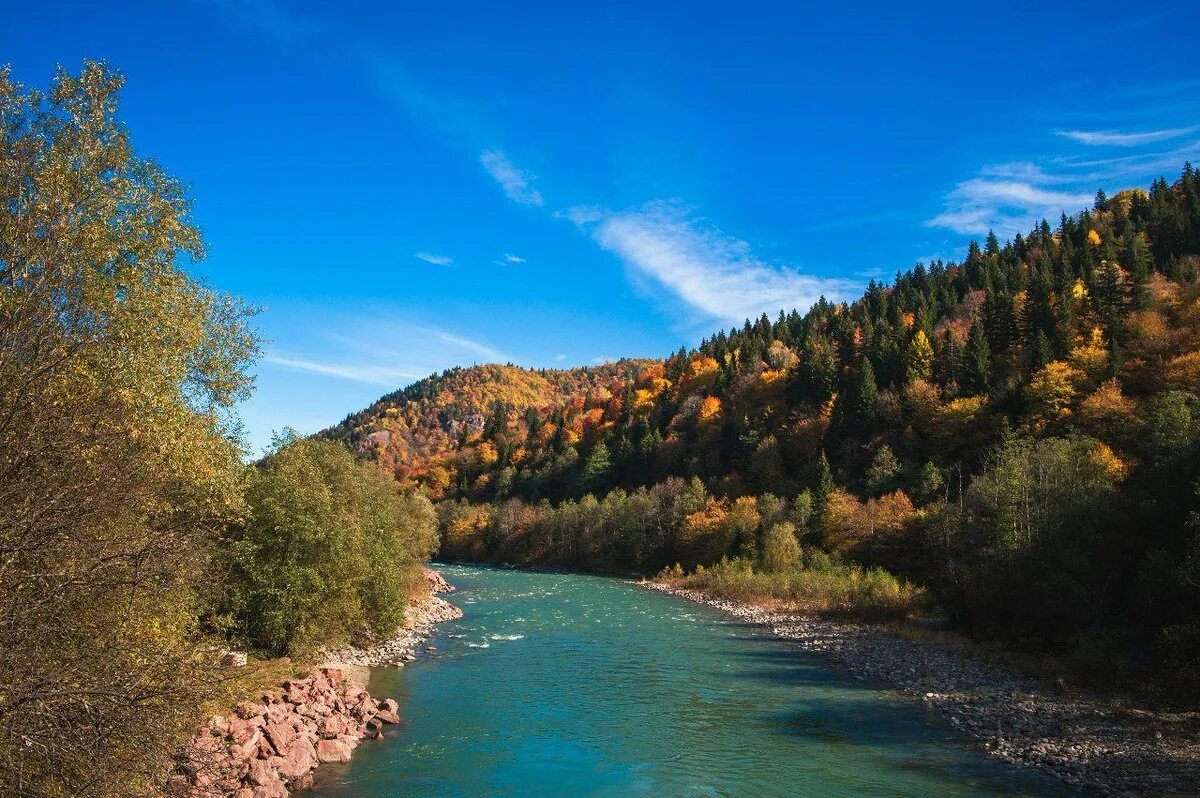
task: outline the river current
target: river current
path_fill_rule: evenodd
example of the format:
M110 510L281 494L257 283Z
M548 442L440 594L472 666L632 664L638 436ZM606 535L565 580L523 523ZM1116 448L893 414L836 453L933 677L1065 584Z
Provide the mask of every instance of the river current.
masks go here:
M373 671L371 694L397 698L404 721L381 741L363 741L349 764L319 767L314 798L529 796L1030 796L1068 794L1046 779L990 759L941 724L931 712L828 666L821 658L716 611L609 577L454 566L438 568L459 590L448 597L466 611L462 620L442 625L431 643L439 649L405 668Z

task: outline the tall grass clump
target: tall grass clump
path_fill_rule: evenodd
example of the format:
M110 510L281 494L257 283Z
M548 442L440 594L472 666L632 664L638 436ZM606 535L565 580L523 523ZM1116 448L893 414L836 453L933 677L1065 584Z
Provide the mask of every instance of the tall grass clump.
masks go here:
M748 558L723 559L709 568L701 565L688 574L678 567L662 571L659 578L677 587L699 590L709 595L750 603L780 603L801 612L867 622L884 622L927 613L932 605L925 589L897 577L880 568L869 568L842 562L822 551L805 552L804 561L778 571L757 566Z

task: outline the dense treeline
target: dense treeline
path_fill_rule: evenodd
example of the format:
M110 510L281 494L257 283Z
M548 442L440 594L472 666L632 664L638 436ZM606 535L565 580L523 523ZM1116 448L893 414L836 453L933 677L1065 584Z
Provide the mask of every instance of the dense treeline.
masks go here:
M1200 675L1200 547L1197 542L1200 362L1200 175L1187 164L1178 180L1096 197L1093 207L1002 243L993 235L969 248L963 262L919 265L888 285L872 282L861 299L748 322L659 362L623 362L604 371L532 372L498 366L505 380L540 379L563 388L531 395L502 390L470 425L451 425L453 444L427 448L420 416L453 417L456 385L472 377L448 373L412 396L394 396L331 431L434 498L453 499L453 518L464 502L487 504L490 520L475 535L446 526L447 552L494 559L567 563L580 567L648 569L671 563L712 563L724 555L762 563L744 533L726 533L721 519L702 557L687 549L703 538L682 532L714 515L737 516L740 502L782 497L810 520L794 524L799 544L870 566L882 565L927 587L954 622L976 634L1061 650L1105 667L1091 669L1095 676L1122 680L1152 672L1182 685ZM644 513L674 477L698 480L715 507L688 508L689 520L666 528L614 519ZM598 521L583 512L593 501L607 510Z
M232 407L252 388L247 368L259 348L241 303L191 280L185 268L203 253L182 186L150 161L137 157L115 113L121 78L100 64L88 63L77 77L61 71L48 94L25 90L0 69L0 794L7 796L132 796L160 794L170 756L194 732L209 700L229 676L218 664L222 647L247 644L266 654L289 653L397 625L413 568L435 544L433 507L335 444L287 440L259 466L245 466Z

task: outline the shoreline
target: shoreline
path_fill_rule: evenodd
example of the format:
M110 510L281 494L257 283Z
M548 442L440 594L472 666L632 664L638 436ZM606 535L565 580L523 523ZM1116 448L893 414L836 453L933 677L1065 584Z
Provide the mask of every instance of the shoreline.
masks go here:
M411 606L405 627L395 636L365 649L351 648L322 652L298 676L264 687L256 700L240 702L228 715L211 715L176 761L175 770L164 785L166 794L198 798L282 798L312 788L314 772L324 762L347 762L362 740L383 738L385 726L401 723L398 704L393 698L375 699L368 693L369 667L400 667L416 658L416 649L432 635L435 624L463 617L460 609L437 595L455 590L437 572L424 568L429 592Z
M352 671L366 679L366 669L374 667L401 667L417 658L418 650L432 635L436 625L463 617L463 611L439 595L453 592L456 588L447 582L438 572L426 567L423 571L429 586L429 593L421 600L412 605L405 626L392 637L365 647L348 646L344 648L322 652L317 659L322 659L322 667L332 667Z
M1103 795L1200 796L1200 722L1194 713L1159 713L1122 708L1098 698L1056 695L1031 681L971 655L955 652L937 643L911 640L881 627L826 620L783 610L775 610L645 579L635 584L715 608L764 629L810 652L820 654L851 673L884 684L914 702L937 712L948 725L980 744L987 754L1017 766L1032 768L1060 780L1067 785Z

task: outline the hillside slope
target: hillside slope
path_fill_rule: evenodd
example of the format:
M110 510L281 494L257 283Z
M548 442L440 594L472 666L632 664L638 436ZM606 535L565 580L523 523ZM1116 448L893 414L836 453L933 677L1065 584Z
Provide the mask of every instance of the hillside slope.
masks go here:
M735 556L754 570L827 560L882 565L928 588L956 624L977 634L1055 646L1104 663L1114 679L1149 665L1180 683L1200 680L1195 654L1200 653L1200 500L1200 176L1188 164L1178 180L1097 198L1094 207L1001 244L994 236L970 246L963 262L920 265L885 285L873 282L855 303L820 302L807 312L760 318L660 361L629 361L601 368L534 372L498 365L451 371L394 394L329 431L442 502L443 552L450 556L648 571L677 562L689 567Z

